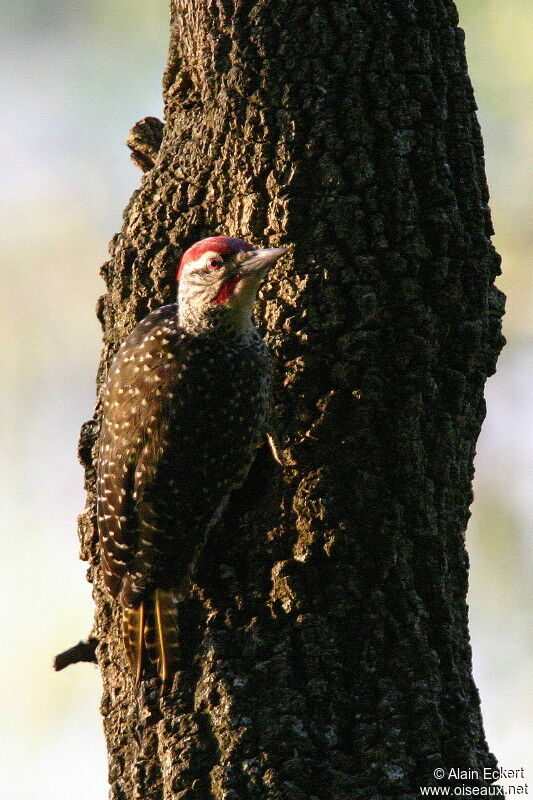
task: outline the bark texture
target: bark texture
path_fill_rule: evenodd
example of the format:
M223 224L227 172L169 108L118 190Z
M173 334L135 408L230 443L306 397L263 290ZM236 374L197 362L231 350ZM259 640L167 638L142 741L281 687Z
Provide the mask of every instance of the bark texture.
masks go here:
M501 348L502 295L493 284L500 262L490 242L491 228L481 140L455 5L447 0L173 0L169 59L164 78L166 127L149 118L136 126L129 144L145 175L129 203L103 272L108 288L97 309L105 334L99 382L122 339L150 309L174 299L176 263L183 248L206 235L244 236L263 246L293 245L262 292L257 318L277 361L277 428L295 465L279 472L261 451L250 477L209 540L190 597L182 606L183 665L171 692L161 697L154 679L136 695L120 641L118 615L101 587L94 513L94 470L99 414L83 428L79 452L87 470L88 505L79 522L83 558L90 562L104 691L102 705L112 798L154 800L362 800L417 797L436 767L479 768L494 765L484 737L477 693L472 677L466 603L468 559L463 538L469 514L475 445L484 413L483 387Z

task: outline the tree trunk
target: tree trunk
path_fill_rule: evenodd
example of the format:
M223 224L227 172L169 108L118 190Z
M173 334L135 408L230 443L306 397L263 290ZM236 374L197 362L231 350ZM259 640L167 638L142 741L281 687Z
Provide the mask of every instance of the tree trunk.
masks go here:
M485 741L471 665L466 602L468 559L463 540L472 498L473 455L484 412L483 387L501 349L502 294L492 285L500 262L490 242L491 227L481 141L456 10L451 0L204 0L173 0L170 52L164 79L166 125L162 135L154 119L136 126L130 145L145 174L125 212L123 231L112 240L111 260L102 268L109 289L98 305L105 341L99 382L122 339L151 308L174 300L176 264L184 247L209 234L241 235L263 246L294 245L263 288L257 318L277 361L277 429L295 466L276 470L262 448L248 480L209 539L189 597L182 606L182 666L171 691L161 696L155 678L135 691L120 638L119 614L102 588L93 506L98 415L83 428L79 452L87 470L88 507L80 519L82 557L90 561L104 690L102 710L108 747L112 799L360 800L419 797L419 787L435 782L434 769L454 767L479 771L479 780L455 782L484 785L483 768L495 765Z

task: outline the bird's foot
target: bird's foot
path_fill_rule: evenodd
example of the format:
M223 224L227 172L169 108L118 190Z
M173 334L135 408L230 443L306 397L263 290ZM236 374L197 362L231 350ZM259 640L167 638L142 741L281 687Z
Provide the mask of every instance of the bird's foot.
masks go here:
M296 466L296 462L288 455L286 451L282 450L278 437L275 431L272 429L266 433L266 439L273 457L274 459L281 467L286 468Z

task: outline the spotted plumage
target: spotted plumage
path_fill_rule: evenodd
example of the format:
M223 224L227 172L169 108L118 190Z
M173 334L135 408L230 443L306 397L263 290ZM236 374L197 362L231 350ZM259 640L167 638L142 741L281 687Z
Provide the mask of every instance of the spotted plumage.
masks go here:
M140 322L118 351L104 388L98 468L98 521L103 575L108 590L124 607L124 641L137 681L141 678L147 661L154 662L163 681L167 680L175 669L177 654L177 603L183 593L195 561L209 531L221 515L232 491L244 481L258 446L267 433L271 385L271 366L268 351L251 321L251 312L260 280L282 250L257 251L241 240L213 237L190 248L181 261L178 303L157 309Z

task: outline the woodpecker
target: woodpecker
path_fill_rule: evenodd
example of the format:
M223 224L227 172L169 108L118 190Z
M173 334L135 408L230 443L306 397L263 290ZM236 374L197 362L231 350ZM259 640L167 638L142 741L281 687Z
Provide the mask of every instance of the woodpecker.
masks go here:
M252 321L252 311L261 281L286 248L256 249L243 239L215 236L198 241L183 253L177 273L177 302L154 310L140 322L122 344L110 368L102 397L102 415L97 476L97 510L102 572L108 592L122 605L124 644L137 685L152 665L164 684L172 678L178 664L178 628L177 605L182 598L208 532L220 518L231 493L244 482L258 446L270 433L269 416L273 366L267 349Z

